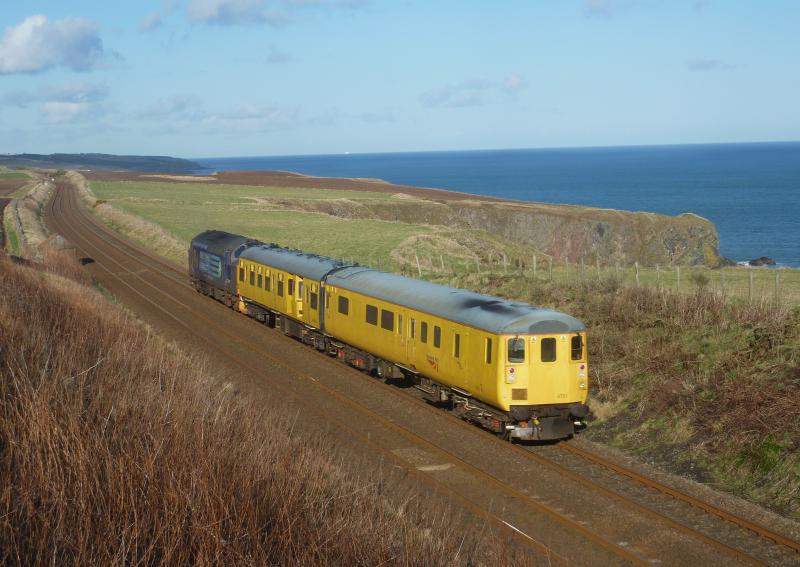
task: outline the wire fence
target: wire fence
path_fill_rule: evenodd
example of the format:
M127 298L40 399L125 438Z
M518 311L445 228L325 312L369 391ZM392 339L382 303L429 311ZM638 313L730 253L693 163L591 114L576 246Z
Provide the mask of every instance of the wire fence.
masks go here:
M626 285L655 287L659 289L688 292L704 289L724 296L748 301L771 302L788 305L800 304L800 270L789 268L733 266L712 269L704 266L652 265L605 263L596 258L590 263L584 259L576 262L560 260L548 255L535 254L527 258L513 257L497 253L481 257L466 258L437 254L415 252L408 258L369 257L345 259L377 269L425 279L461 276L469 274L489 274L497 276L520 277L534 281L549 282L576 282L588 280L614 278Z

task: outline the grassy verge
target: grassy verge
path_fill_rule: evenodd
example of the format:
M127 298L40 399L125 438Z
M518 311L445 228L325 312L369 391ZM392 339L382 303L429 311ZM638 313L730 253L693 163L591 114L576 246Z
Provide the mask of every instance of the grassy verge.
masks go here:
M307 436L273 424L287 422L287 416L252 403L229 384L219 384L196 357L189 357L110 304L88 285L80 268L66 257L46 256L46 267L60 276L0 260L0 380L0 562L6 565L168 564L293 565L427 565L506 564L522 559L492 538L454 532L452 513L412 493L395 497L382 487L388 479L377 471L366 471L367 483L323 435Z
M19 238L14 228L14 224L11 215L12 213L10 208L6 207L3 212L3 227L5 234L5 248L8 253L14 255L19 255L20 249Z

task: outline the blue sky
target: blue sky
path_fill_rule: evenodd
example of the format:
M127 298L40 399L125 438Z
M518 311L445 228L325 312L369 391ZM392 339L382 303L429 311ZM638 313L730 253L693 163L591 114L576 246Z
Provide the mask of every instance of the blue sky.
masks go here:
M0 153L94 152L171 155L189 157L722 142L800 140L800 1L671 0L455 1L307 0L163 0L112 2L91 0L4 2L0 17Z

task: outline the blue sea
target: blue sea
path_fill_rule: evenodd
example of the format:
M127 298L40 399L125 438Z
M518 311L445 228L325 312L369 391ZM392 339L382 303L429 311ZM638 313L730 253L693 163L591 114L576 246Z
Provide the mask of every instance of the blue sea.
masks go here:
M255 157L206 158L195 160L209 170L283 170L318 176L377 178L399 184L448 189L463 192L529 201L573 204L676 215L685 212L694 213L714 221L720 236L722 254L736 262L764 256L773 257L780 265L800 267L800 142L550 149L537 149Z

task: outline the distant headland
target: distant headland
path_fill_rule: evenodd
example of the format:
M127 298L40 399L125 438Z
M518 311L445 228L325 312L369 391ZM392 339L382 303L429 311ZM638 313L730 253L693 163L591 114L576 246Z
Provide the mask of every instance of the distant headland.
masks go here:
M183 174L195 172L203 167L201 165L190 160L165 156L131 156L94 153L57 153L48 155L23 153L0 155L0 166L15 167L28 167L50 169L88 169L117 170L143 172L177 173Z

